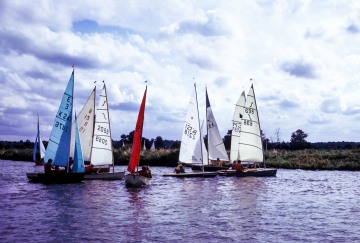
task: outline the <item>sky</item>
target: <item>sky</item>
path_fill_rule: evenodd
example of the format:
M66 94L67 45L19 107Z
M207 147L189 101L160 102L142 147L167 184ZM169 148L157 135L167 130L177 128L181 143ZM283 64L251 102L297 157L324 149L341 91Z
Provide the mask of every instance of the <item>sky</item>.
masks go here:
M140 104L147 80L148 89L143 136L149 139L159 137L170 140L180 140L187 108L193 87L196 82L201 117L205 111L205 87L207 89L211 106L222 137L231 129L235 104L243 90L247 93L251 85L254 85L261 127L267 138L276 142L278 132L280 141L290 141L291 134L299 129L308 134L307 141L312 142L343 141L359 141L360 101L360 2L356 0L351 1L271 0L229 0L225 1L209 0L155 0L149 1L141 0L63 1L39 0L30 1L2 0L0 6L0 140L14 141L25 140L35 141L38 113L40 117L40 129L43 140L48 140L60 101L72 71L72 63L75 67L74 111L80 111L95 85L100 96L103 79L107 87L112 133L112 138L116 140L134 130Z

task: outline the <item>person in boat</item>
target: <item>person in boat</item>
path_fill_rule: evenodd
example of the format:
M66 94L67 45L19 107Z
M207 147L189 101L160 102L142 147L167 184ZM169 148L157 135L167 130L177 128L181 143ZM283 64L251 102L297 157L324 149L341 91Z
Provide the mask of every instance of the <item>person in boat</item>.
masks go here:
M234 159L232 166L233 167L231 169L235 170L236 168L236 164L237 164L235 160Z
M237 161L239 162L237 162L235 170L236 170L236 173L240 173L244 172L244 169L242 165L240 160Z
M174 172L178 173L177 174L181 173L185 173L185 170L182 164L181 163L176 167Z
M152 178L152 174L150 168L147 166L146 165L148 178Z
M92 164L89 165L85 167L85 172L88 173L92 173L94 165Z
M52 159L47 160L49 161L44 165L44 170L45 174L51 174L53 172L52 169Z
M223 163L219 158L217 158L216 165L222 167Z
M139 171L139 175L142 176L149 178L153 178L152 177L151 173L147 166L142 166L142 169Z

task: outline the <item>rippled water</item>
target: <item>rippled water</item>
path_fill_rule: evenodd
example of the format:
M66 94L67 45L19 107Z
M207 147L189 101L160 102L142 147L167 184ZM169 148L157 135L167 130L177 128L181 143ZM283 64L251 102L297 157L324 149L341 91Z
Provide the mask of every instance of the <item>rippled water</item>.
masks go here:
M182 242L356 242L360 242L360 172L328 171L279 170L276 178L233 178L229 177L201 178L176 178L162 177L163 173L171 171L173 168L151 167L154 177L152 185L146 188L136 189L126 188L123 181L86 181L80 184L58 185L47 185L28 183L25 173L35 170L31 163L0 160L1 169L0 174L0 242L7 242ZM116 170L121 171L126 167L117 167Z

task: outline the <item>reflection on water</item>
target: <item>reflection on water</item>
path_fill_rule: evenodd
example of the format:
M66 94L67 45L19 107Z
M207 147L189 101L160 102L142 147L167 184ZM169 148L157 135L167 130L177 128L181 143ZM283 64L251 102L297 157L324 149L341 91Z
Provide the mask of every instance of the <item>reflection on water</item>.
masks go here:
M38 242L71 242L86 241L95 242L99 241L112 242L289 242L293 241L310 242L326 241L343 242L359 241L360 217L360 185L359 172L280 170L275 178L236 178L226 177L204 178L172 178L160 176L173 168L152 167L154 177L152 186L139 189L126 187L123 181L86 181L80 184L64 185L44 185L27 182L25 173L34 170L31 163L7 161L0 161L0 202L3 209L0 212L0 228L1 242L27 241ZM117 167L118 172L126 167Z

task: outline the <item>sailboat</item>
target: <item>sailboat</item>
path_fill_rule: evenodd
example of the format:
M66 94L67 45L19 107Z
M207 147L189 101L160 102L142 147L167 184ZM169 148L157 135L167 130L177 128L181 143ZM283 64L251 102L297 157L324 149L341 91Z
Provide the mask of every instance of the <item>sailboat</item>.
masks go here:
M96 112L95 122L94 127L94 133L92 138L91 155L91 165L86 172L84 179L87 180L92 180L96 179L105 180L119 180L123 179L125 172L115 172L114 166L113 149L112 141L111 136L111 130L109 113L107 97L106 86L104 82L104 84ZM110 166L112 167L112 171L110 171Z
M180 150L179 159L179 163L183 163L189 165L197 165L201 167L201 171L195 171L187 173L177 173L173 172L164 174L163 176L184 177L215 177L217 174L217 172L208 172L204 171L204 159L208 160L207 159L207 155L201 130L200 123L198 105L196 88L196 84L194 84L194 88L189 104L185 121L182 136Z
M73 70L70 78L64 93L57 113L55 119L47 148L45 154L44 160L48 162L52 160L52 166L66 167L66 171L62 173L27 173L28 179L35 182L52 183L71 183L82 182L84 177L84 173L69 173L69 163L70 148L71 128L73 104L74 76L74 70Z
M210 102L208 97L207 88L206 91L206 110L207 138L208 158L204 162L204 171L213 171L224 170L230 168L227 166L220 165L217 163L228 163L229 160L225 146L220 134L214 115L211 108ZM192 170L195 171L201 170L201 166L192 166Z
M33 161L34 161L36 165L41 165L43 164L43 160L45 153L45 148L42 141L40 134L39 123L39 116L38 114L37 127L37 134L34 145L33 154Z
M277 168L266 168L263 151L263 145L261 137L261 132L259 119L255 95L254 88L252 84L246 98L245 104L242 111L241 107L236 110L241 118L241 123L240 132L238 140L238 158L242 164L247 164L256 167L247 169L243 172L238 172L238 173L234 170L230 170L220 171L219 175L244 177L247 176L255 176L259 177L270 176L276 176ZM261 168L256 168L257 164L261 164L264 166ZM242 100L241 96L239 100ZM243 111L243 114L240 113ZM234 125L233 128L234 131Z
M152 178L147 177L143 176L138 173L139 159L140 161L141 144L142 136L144 120L145 106L146 101L147 87L146 88L143 97L142 102L140 107L137 121L134 133L134 136L132 146L132 152L130 160L128 165L128 169L127 170L131 173L126 175L125 176L125 182L126 186L134 187L138 187L150 185L152 180Z
M153 140L152 143L150 150L153 151L155 150L155 144Z

